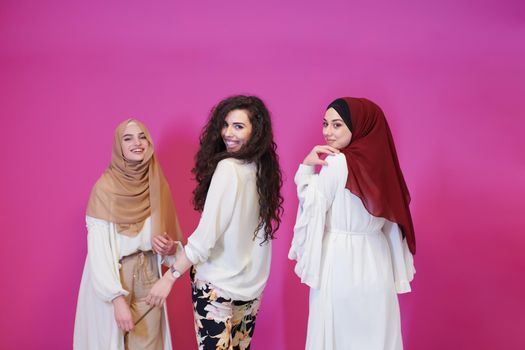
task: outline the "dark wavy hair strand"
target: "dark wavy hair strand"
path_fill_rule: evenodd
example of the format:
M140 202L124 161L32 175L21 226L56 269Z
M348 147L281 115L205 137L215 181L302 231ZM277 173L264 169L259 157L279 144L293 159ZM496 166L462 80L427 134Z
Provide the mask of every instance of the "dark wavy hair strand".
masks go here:
M274 141L270 114L262 100L255 96L248 96L238 95L224 99L212 109L208 122L204 127L200 137L200 148L195 157L195 166L192 170L198 185L193 192L193 204L195 209L199 211L203 210L211 179L219 161L226 158L234 158L256 163L257 168L257 177L256 182L260 206L259 223L254 233L255 237L260 229L264 229L264 242L274 239L281 222L283 198L280 191L282 186L282 175L276 151L277 147ZM221 136L221 131L225 123L225 119L229 112L238 109L247 111L252 127L252 134L250 140L238 152L228 153Z

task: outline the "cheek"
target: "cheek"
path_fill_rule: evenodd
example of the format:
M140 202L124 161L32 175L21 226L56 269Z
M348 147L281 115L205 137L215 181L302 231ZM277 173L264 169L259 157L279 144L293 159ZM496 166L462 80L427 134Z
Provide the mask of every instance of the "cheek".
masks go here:
M250 130L245 130L243 134L243 138L245 142L249 141L250 140L252 135L252 131Z
M340 138L341 145L343 148L349 145L351 140L351 136L353 136L349 133L342 131L340 134Z

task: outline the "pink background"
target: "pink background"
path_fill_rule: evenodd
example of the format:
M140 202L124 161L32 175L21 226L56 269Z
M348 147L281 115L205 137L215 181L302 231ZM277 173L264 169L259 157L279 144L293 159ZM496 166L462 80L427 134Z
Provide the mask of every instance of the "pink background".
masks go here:
M368 97L382 106L393 130L401 163L413 198L412 209L418 241L417 272L412 294L400 296L405 347L409 349L525 349L525 309L524 246L525 150L525 3L521 1L325 1L310 5L303 1L167 1L1 1L0 5L0 114L2 119L1 228L4 245L0 255L2 270L0 321L0 349L67 349L71 347L77 294L86 252L85 207L90 188L109 162L113 130L120 120L133 116L143 120L151 130L160 159L172 188L184 231L188 234L196 227L198 216L191 208L192 168L200 131L211 107L223 97L241 92L262 96L271 110L284 175L285 216L274 247L272 270L255 333L253 349L302 349L306 333L308 291L293 274L293 264L286 259L297 206L293 178L296 168L313 145L321 142L321 118L325 107L333 98L347 95ZM188 276L183 277L170 297L169 310L176 349L195 349Z

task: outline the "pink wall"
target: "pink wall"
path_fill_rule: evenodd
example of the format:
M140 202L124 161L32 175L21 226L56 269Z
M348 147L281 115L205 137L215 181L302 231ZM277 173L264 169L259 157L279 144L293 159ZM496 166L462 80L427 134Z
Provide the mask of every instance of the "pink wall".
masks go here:
M307 313L307 290L292 273L293 264L286 259L297 204L292 176L298 164L313 145L321 140L320 120L325 104L335 97L349 95L370 97L382 106L389 120L413 200L412 207L418 241L417 272L412 294L401 296L404 341L407 349L525 349L525 289L523 248L525 243L523 216L525 189L525 65L525 6L523 1L438 1L428 2L353 1L325 1L306 6L304 1L200 1L185 5L178 2L39 1L1 1L0 7L0 111L4 149L0 182L0 224L5 244L0 255L3 281L0 291L0 349L67 349L71 346L77 294L86 252L84 210L90 188L108 163L113 129L120 120L134 115L150 126L162 164L172 187L184 231L189 234L199 219L191 207L191 169L199 132L212 105L232 93L252 93L261 96L271 109L284 174L285 217L274 246L273 265L254 339L254 349L302 349L305 340ZM195 348L188 277L176 285L169 304L173 336L178 350Z

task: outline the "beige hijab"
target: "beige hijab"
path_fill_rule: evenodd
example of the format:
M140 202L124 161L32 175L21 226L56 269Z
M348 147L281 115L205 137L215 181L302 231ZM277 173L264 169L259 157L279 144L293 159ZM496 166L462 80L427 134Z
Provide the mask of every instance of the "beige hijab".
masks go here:
M182 236L175 209L173 203L170 189L159 164L154 154L152 139L148 130L139 120L129 119L118 125L113 143L111 163L96 183L92 190L87 207L87 215L117 224L118 233L128 236L136 236L141 230L146 219L151 216L152 228L152 238L165 232L174 240L180 240ZM139 162L130 162L124 158L121 143L123 133L127 125L132 122L137 124L144 133L150 145L143 160Z

